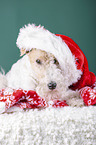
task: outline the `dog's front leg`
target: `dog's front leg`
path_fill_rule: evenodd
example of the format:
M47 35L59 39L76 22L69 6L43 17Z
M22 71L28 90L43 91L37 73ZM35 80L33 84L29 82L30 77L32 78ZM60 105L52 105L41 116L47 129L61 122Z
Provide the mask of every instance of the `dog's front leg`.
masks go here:
M76 91L68 90L67 94L65 98L66 98L66 101L69 106L76 107L80 107L84 106L84 102L82 98L81 99L80 94L78 90Z

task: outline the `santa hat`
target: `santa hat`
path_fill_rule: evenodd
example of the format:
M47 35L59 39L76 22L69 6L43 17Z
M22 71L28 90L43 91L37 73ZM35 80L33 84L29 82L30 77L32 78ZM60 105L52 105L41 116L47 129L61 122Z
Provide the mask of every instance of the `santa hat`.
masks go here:
M70 88L76 90L74 89L79 89L85 86L90 86L95 83L95 75L91 72L89 72L87 59L86 58L84 54L79 47L72 39L68 37L63 35L57 34L56 35L52 33L47 30L42 26L36 26L33 24L29 24L27 27L25 24L25 27L21 28L16 43L20 50L22 50L23 54L33 49L34 48L42 50L53 54L57 59L61 67L61 68L65 74L69 74L69 80Z

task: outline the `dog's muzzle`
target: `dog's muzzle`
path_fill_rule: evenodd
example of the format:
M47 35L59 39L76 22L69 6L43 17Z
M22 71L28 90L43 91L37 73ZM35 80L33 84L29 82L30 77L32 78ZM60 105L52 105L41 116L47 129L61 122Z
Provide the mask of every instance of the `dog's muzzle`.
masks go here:
M51 81L48 85L48 87L50 90L54 90L55 89L57 85L56 82Z

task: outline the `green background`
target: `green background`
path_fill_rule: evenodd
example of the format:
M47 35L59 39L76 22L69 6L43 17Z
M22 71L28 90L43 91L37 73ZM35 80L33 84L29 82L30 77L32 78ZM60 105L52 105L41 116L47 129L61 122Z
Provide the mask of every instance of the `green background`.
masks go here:
M6 72L11 68L12 64L16 62L20 57L19 54L19 50L16 46L16 41L18 34L20 28L29 23L35 23L36 25L40 24L44 26L49 30L54 33L57 33L66 35L70 37L78 44L85 54L88 60L89 66L90 71L93 71L96 75L96 55L95 57L96 51L96 4L96 0L0 0L0 65L4 68L5 72Z

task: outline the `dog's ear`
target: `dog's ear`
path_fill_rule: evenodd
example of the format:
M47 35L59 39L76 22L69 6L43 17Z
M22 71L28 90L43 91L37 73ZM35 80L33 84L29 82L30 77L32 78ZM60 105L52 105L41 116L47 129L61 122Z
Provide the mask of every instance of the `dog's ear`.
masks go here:
M20 51L20 56L24 56L22 55L27 54L32 51L32 49L28 51L25 51L27 50L22 48Z
M20 56L23 56L26 52L26 50L22 48L20 51Z

